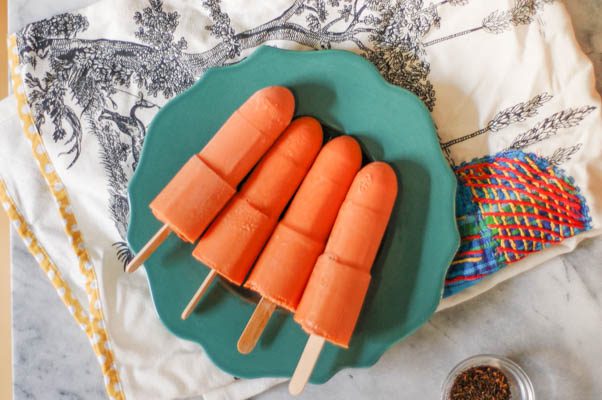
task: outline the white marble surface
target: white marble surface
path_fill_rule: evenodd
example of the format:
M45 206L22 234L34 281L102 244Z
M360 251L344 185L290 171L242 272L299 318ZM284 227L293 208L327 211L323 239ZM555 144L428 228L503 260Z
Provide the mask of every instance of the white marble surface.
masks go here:
M12 304L13 326L13 377L14 400L29 399L91 399L106 399L100 370L86 336L74 322L72 317L59 299L48 279L26 248L14 230L11 234L12 248Z
M602 238L584 242L574 253L550 262L500 285L475 299L434 316L430 322L405 341L395 346L371 369L343 371L325 385L308 387L300 399L390 399L411 400L440 398L440 387L450 369L463 358L479 353L495 353L507 356L520 363L532 378L539 399L596 400L602 398L602 272ZM43 274L17 238L13 246L13 274L14 384L15 400L30 399L105 399L101 375L85 336L73 322ZM573 18L578 38L584 50L594 62L598 78L598 91L602 90L602 3L595 0L566 0L567 5ZM9 0L9 28L14 30L31 21L60 12L80 7L94 0ZM273 400L290 398L282 385L260 396L259 400Z

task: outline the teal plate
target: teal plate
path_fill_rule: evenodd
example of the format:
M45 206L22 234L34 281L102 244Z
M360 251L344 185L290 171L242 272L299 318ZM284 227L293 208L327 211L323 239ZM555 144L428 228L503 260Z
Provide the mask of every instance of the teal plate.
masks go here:
M344 367L366 367L374 364L389 347L414 331L429 319L441 299L445 274L459 243L454 210L456 180L441 152L430 116L424 105L411 93L386 83L372 65L361 57L345 51L288 51L262 46L240 64L208 70L199 82L162 108L149 127L139 164L129 187L131 209L128 240L132 249L137 252L161 225L150 213L148 204L191 155L203 147L233 111L258 89L272 85L283 85L293 90L296 100L296 115L312 115L332 131L351 134L360 141L367 159L388 161L396 171L401 189L383 243L372 270L372 282L348 351L329 344L324 347L311 379L312 383L323 383ZM273 316L255 350L249 355L238 354L236 342L255 306L244 292L238 292L222 282L216 283L187 321L180 320L181 312L209 271L191 256L193 247L172 235L145 264L153 299L159 316L167 328L177 336L199 343L220 369L239 377L291 376L308 337L286 312L280 311Z

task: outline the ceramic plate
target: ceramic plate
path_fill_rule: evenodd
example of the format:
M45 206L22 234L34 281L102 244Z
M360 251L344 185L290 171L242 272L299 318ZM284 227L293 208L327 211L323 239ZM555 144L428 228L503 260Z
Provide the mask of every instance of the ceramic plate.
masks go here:
M430 116L426 108L413 94L385 82L374 67L361 57L345 51L288 51L262 46L245 60L237 64L210 70L190 89L171 101L157 114L148 131L138 167L129 187L131 212L128 239L133 250L138 251L160 226L147 205L193 153L200 151L231 113L255 91L268 85L283 85L293 90L296 100L296 115L310 115L320 119L330 136L335 132L354 135L361 143L366 159L387 161L394 167L399 179L400 192L382 245L372 270L372 281L349 351L327 344L322 353L310 382L323 383L342 367L366 367L376 362L389 347L414 331L429 319L440 301L445 273L458 247L459 237L455 223L454 204L456 181L441 152ZM249 356L237 353L236 342L255 306L249 294L233 289L223 282L214 283L210 291L187 321L180 320L181 312L208 272L207 268L192 258L193 247L172 235L145 264L153 299L159 316L167 328L177 336L199 343L222 370L239 377L290 376L303 349L307 336L286 312L279 311L273 316L255 350Z

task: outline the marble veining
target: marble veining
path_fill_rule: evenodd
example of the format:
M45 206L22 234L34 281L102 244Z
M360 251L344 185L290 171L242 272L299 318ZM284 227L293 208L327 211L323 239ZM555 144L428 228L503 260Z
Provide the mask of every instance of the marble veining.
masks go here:
M473 300L437 314L412 336L395 346L371 369L343 370L325 385L308 387L300 399L439 399L442 382L452 367L463 358L479 353L489 352L508 356L521 364L533 381L539 399L562 399L597 400L602 398L602 342L599 338L602 329L602 237L582 243L572 254L558 258L502 284ZM76 325L42 272L15 235L12 268L14 358L14 399L105 399L100 369L85 336ZM598 91L602 93L602 3L596 0L564 0L573 20L577 38L585 53L592 59L596 73ZM61 12L83 7L95 0L9 0L9 31L17 30L29 22ZM290 399L286 386L282 385L256 398L260 400Z
M12 248L12 303L13 325L13 364L14 400L29 399L83 399L90 400L106 398L101 374L98 364L84 332L75 324L71 315L62 303L45 275L19 238L15 232L11 234Z

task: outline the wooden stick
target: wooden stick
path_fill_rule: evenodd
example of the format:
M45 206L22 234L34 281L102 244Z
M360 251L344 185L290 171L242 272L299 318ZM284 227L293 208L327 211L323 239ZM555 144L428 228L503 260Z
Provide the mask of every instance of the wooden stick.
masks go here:
M137 270L142 263L164 242L171 232L171 230L167 224L164 224L159 230L145 245L138 253L128 264L126 267L126 272L131 273Z
M262 297L255 309L240 337L237 346L239 352L243 354L248 354L253 350L257 343L271 316L276 308L276 304L267 299Z
M297 395L302 392L312 373L325 342L324 338L317 335L311 334L309 338L289 384L289 393L292 395Z
M211 271L206 277L180 316L183 320L187 319L194 310L197 305L208 289L210 285L217 276L217 272L215 270L211 270Z

